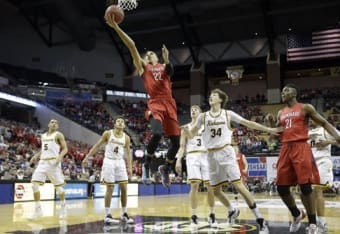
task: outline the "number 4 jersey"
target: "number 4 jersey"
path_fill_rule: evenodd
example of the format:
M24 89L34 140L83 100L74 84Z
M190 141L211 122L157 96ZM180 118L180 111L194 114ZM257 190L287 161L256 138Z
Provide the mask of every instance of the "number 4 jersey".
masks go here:
M126 136L124 132L121 137L116 137L113 130L110 130L110 137L105 147L105 158L114 159L123 159L125 150L126 140Z
M297 103L291 107L286 107L282 109L280 116L280 124L284 129L284 130L281 135L281 141L284 142L303 141L307 141L308 139L308 121L305 117L305 115L303 112L303 104L301 103Z

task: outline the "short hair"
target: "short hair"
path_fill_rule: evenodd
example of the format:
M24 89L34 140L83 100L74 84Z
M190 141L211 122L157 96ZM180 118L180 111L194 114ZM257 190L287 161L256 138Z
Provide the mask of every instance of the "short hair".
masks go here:
M221 107L223 108L226 104L228 101L228 96L225 92L220 89L216 88L218 89L214 89L210 92L213 93L217 93L219 95L220 99L222 99Z
M296 93L296 98L298 98L300 94L300 90L299 90L298 86L294 85L296 84L290 83L288 84L286 84L285 87L291 88L295 89Z
M201 113L202 111L202 110L200 106L196 105L192 105L190 109L195 108L199 109L200 111Z
M112 123L116 124L116 122L118 119L122 119L124 122L125 124L125 118L122 116L117 116L114 118L114 122Z

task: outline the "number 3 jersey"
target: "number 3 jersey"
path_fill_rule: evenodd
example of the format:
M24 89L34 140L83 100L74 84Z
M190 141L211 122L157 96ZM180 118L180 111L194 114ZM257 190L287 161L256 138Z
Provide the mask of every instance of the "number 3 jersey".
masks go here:
M229 110L221 109L221 112L215 116L209 111L204 113L203 112L204 123L203 140L205 145L208 150L212 150L222 148L227 145L231 145L232 141L232 137L233 131L230 125L230 121L234 122L239 123L244 119L234 112Z
M121 137L116 137L113 130L110 130L110 137L105 147L105 158L114 159L123 159L125 150L126 142L126 135L124 132Z
M280 116L280 124L284 129L281 135L281 140L284 144L284 142L303 141L307 141L308 139L308 121L305 117L305 115L303 112L303 104L301 103L297 103L291 107L286 107L282 109Z
M201 128L198 132L196 136L192 138L187 140L186 147L186 153L202 152L206 152L206 148L203 142L202 135L203 130L204 128L202 126ZM188 124L189 128L191 128L191 124Z

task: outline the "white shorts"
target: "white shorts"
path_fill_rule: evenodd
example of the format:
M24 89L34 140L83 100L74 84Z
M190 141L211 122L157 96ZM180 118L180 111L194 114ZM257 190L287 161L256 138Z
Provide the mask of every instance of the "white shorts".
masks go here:
M209 181L209 170L207 158L207 153L205 152L196 152L194 153L188 153L186 156L186 161L188 180L191 181L205 181L203 182Z
M219 151L208 152L208 160L209 170L210 186L217 186L225 183L229 181L233 181L240 180L241 176L238 164L236 160L236 155L234 150L232 146L227 146Z
M65 184L64 177L61 167L61 162L57 163L56 160L40 160L39 163L32 176L31 182L37 182L41 184L45 183L45 182L47 178L56 186L60 186Z
M101 182L107 184L112 184L116 182L120 183L121 182L126 182L128 181L128 177L125 162L123 159L114 159L104 158L101 173Z
M316 162L320 177L320 184L327 184L327 183L332 186L334 177L333 176L333 164L330 158L326 157L324 157L316 160Z

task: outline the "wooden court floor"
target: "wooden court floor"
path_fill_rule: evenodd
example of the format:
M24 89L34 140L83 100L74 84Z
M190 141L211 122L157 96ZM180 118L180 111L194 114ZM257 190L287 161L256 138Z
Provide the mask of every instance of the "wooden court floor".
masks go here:
M43 201L42 205L44 216L35 220L28 220L34 209L34 202L28 202L0 205L0 233L83 233L188 233L192 232L190 225L190 219L191 211L189 207L189 202L188 195L170 195L168 196L146 196L142 197L132 196L128 198L128 214L135 219L135 224L131 225L126 225L122 224L109 226L103 225L104 209L104 202L102 198L94 199L72 200L67 200L67 217L64 219L58 219L59 203L54 201ZM246 206L242 199L236 204L233 194L228 194L231 201L240 208L241 212L236 224L231 226L226 223L226 209L222 206L220 202L216 202L215 214L220 226L216 229L209 228L206 217L209 211L207 205L205 193L200 193L199 198L199 206L198 210L199 224L198 233L259 233L252 213ZM278 196L271 196L264 194L255 194L256 201L265 219L268 220L270 233L289 233L289 224L291 217ZM329 233L340 233L340 196L326 198L326 213ZM120 205L119 198L113 198L112 203L112 216L119 219L120 213ZM305 233L304 225L298 233ZM297 206L302 207L300 201Z

